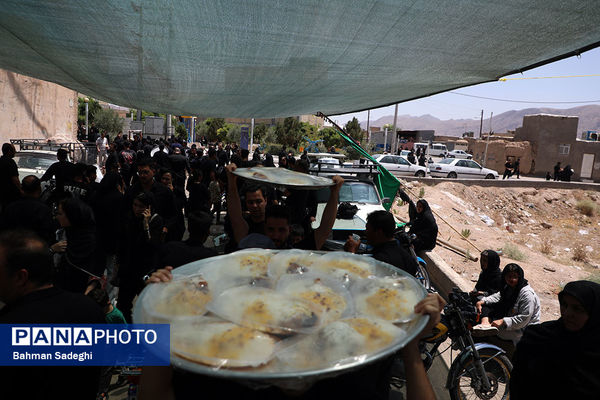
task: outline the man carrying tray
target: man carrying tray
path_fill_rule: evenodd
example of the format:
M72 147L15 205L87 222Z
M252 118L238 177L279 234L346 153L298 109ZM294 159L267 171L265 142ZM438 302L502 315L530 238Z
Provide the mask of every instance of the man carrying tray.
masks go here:
M250 233L265 235L272 240L276 248L282 249L291 247L289 242L290 230L290 219L286 208L281 206L271 206L267 208L267 201L254 202L254 193L247 193L246 202L250 212L250 222L243 217L241 203L237 185L237 176L233 173L238 167L232 163L226 167L228 179L228 187L227 196L228 212L236 243L241 243ZM332 229L336 217L339 198L339 192L344 181L339 175L332 178L335 184L330 190L330 195L322 217L320 226L315 230L306 234L304 239L293 247L308 250L317 250L321 249ZM261 193L258 189L256 193L258 197ZM245 243L244 247L252 247ZM253 230L249 229L252 224Z

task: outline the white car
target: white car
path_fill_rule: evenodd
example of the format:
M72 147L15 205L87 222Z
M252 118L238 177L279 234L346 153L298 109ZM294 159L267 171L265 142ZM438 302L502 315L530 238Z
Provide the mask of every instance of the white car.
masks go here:
M19 179L20 181L25 177L29 175L34 175L39 178L41 178L49 167L54 163L58 161L56 155L56 151L40 150L24 150L16 152L14 160L17 165L19 174ZM96 182L100 182L103 177L103 173L97 164L93 164L96 166L97 174ZM42 186L43 188L48 184L43 182Z
M377 161L390 172L396 175L408 176L425 177L428 172L429 172L428 168L414 164L412 164L402 156L394 155L379 154L374 156Z
M449 152L448 152L447 156L448 158L467 159L472 159L473 156L470 154L462 150L453 150Z
M477 162L470 160L451 158L447 158L436 163L430 164L430 173L432 177L479 179L497 179L499 175L496 171L482 167Z
M352 219L342 219L336 218L332 230L332 239L345 242L349 235L355 233L360 236L363 235L366 228L366 220L369 213L379 210L386 210L383 206L383 202L389 202L391 199L381 199L373 182L369 180L360 179L344 176L345 181L340 189L339 198L339 203L347 202L353 205L357 206L358 210ZM317 208L314 222L311 223L314 230L320 226L322 215L329 197L329 188L316 191Z

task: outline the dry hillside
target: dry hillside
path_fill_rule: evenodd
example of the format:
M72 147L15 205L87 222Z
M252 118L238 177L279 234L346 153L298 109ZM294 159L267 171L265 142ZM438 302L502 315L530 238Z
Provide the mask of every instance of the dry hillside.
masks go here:
M440 231L439 237L467 250L471 255L478 256L478 251L460 237L463 232L479 250L490 249L501 251L501 268L509 262L517 262L525 271L525 276L540 298L542 306L542 320L556 319L560 313L556 293L569 281L580 279L592 279L600 282L600 192L560 189L494 188L471 186L448 182L427 186L418 182L404 183L414 197L422 195L429 203L435 213ZM479 264L438 245L435 250L454 270L475 283L480 269ZM392 209L397 216L406 218L408 206L396 204ZM460 233L453 231L441 218L445 220Z

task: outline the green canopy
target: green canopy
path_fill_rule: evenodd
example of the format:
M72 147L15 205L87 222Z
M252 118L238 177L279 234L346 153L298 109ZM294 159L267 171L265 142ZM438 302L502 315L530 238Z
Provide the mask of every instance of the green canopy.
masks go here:
M376 164L379 174L374 179L375 184L379 193L382 198L386 197L390 199L390 203L384 203L383 205L385 209L389 211L392 206L400 185L399 180L377 161L364 149L360 145L360 144L337 127L336 129L342 138L352 147L360 153L360 155L366 158Z
M292 0L61 0L2 0L0 15L0 68L55 82L94 97L117 104L156 112L219 117L273 117L311 114L319 111L331 115L396 103L456 88L488 81L596 47L600 42L600 8L597 0Z

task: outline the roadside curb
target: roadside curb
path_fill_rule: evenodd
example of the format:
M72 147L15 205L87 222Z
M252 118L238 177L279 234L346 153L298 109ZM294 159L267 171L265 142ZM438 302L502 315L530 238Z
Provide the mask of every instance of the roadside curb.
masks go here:
M426 268L433 284L438 290L441 296L447 300L448 299L448 295L452 290L453 287L458 287L460 290L468 292L472 290L475 284L464 278L450 267L441 256L439 256L434 250L420 255L426 261L427 265Z
M509 179L505 180L499 179L464 179L434 178L428 177L422 178L399 176L397 178L407 181L418 181L426 185L436 185L440 183L448 182L459 183L468 186L496 187L503 188L513 188L517 187L521 188L544 189L542 188L561 189L576 189L596 191L600 191L600 184L596 183L578 182L568 182L537 180L530 180L524 179L520 180L514 179Z

